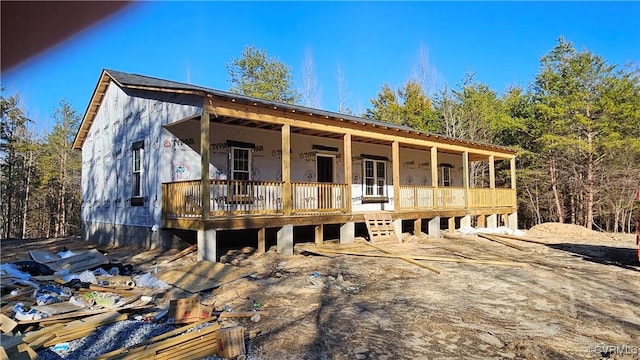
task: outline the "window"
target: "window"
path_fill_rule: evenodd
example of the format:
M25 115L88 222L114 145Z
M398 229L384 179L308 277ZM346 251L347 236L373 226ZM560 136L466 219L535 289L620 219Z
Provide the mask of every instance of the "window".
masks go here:
M230 147L230 180L242 180L240 181L233 181L231 184L231 194L233 198L233 201L245 200L250 194L248 181L251 180L252 159L251 158L251 148Z
M144 171L143 167L143 163L144 141L137 141L132 146L132 193L131 206L143 206L142 196L143 198L143 175Z
M381 160L364 159L364 188L365 186L364 197L382 198L385 196L386 182L386 162Z
M449 186L451 186L451 168L447 166L443 166L442 169L442 185L446 187Z

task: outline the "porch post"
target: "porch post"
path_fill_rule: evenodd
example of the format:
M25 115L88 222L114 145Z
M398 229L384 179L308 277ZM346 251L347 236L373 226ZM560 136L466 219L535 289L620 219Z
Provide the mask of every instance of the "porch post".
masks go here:
M517 201L517 195L515 195L516 185L516 161L515 157L510 159L511 186L514 191L513 204L516 208L515 212L508 215L508 225L511 229L518 230L518 224Z
M489 158L489 178L491 193L491 206L494 207L496 206L496 202L495 181L495 159L494 155L490 155ZM489 227L489 224L486 225Z
M203 230L197 230L197 256L198 260L205 260L213 262L217 262L217 235L216 230L211 229L209 230Z
M441 217L437 216L436 217L428 221L428 229L429 235L436 238L440 238L440 218Z
M266 228L263 227L258 230L258 242L257 253L265 253L266 251Z
M463 176L463 186L465 189L465 205L468 210L472 203L470 197L470 192L469 169L469 155L468 151L464 151L462 154Z
M400 161L399 156L399 143L397 140L392 143L392 164L393 180L394 202L394 212L399 212L400 208L400 169L399 165Z
M323 224L318 224L316 225L315 226L315 243L318 245L322 245L323 243Z
M282 180L284 184L283 191L283 212L285 216L291 215L292 211L291 169L290 164L291 158L290 135L290 125L286 124L281 127L281 140L282 154L281 158L282 176Z
M200 124L201 132L200 136L201 166L201 183L202 205L201 212L202 210L202 220L208 219L210 212L210 187L209 174L210 152L210 121L208 112L203 110L200 120Z
M433 204L434 208L438 208L438 197L437 199L438 193L437 189L438 187L438 171L437 164L438 160L437 151L437 147L431 147L431 185L433 188ZM431 224L430 227L431 230Z
M340 227L340 244L347 244L354 243L355 241L355 222L349 222L342 224Z
M511 189L516 189L516 162L515 157L510 159L510 169L511 185Z
M422 223L422 219L420 218L414 220L414 235L417 236L421 235L422 231L421 232Z
M346 185L344 204L346 205L347 213L352 213L352 162L351 139L351 134L345 134L343 138L343 151L344 181Z
M294 244L293 233L293 225L285 225L277 231L277 253L283 255L293 255Z

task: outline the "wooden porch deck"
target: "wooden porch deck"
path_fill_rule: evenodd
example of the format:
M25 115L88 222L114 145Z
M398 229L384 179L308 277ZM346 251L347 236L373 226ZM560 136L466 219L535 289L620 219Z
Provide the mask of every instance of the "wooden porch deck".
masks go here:
M364 222L365 211L353 211L350 202L346 202L347 184L292 182L290 208L286 209L282 196L285 184L283 182L210 180L210 213L203 217L202 211L201 180L168 183L164 183L162 188L163 204L163 227L189 230L216 229L232 230L237 229L275 227L289 224L297 226L354 222ZM394 204L395 211L388 211L394 219L423 219L439 217L458 217L470 215L508 214L516 211L516 194L514 189L487 189L399 185L399 203Z

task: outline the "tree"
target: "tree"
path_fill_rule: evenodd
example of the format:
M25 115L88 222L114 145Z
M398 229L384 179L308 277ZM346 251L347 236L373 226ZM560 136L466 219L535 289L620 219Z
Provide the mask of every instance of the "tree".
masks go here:
M280 61L271 57L268 57L265 51L250 46L245 48L241 57L232 59L232 62L227 67L231 80L231 92L264 99L288 103L296 103L300 97L299 93L292 87L292 78L290 68Z
M622 149L634 159L638 153L638 128L640 124L640 115L637 104L640 103L638 74L607 64L603 58L588 51L576 51L571 43L561 38L553 49L542 58L540 71L535 80L533 87L535 113L527 125L537 134L536 141L540 152L545 159L557 214L559 222L566 220L592 228L594 221L594 212L598 198L597 190L605 186L602 175L610 170L617 158L616 153Z
M80 187L80 154L71 148L72 143L80 122L80 116L67 101L61 100L59 108L55 109L53 116L56 122L51 132L46 139L45 147L46 151L43 163L43 186L46 190L51 218L54 237L65 236L69 234L69 223L72 219L75 226L79 225L80 207L80 200L79 193L75 190Z
M398 89L395 93L388 84L383 85L376 98L371 99L372 108L366 110L365 117L411 127L418 130L434 132L440 128L436 114L431 104L431 100L425 94L420 84L414 80L409 80L403 87Z
M29 150L29 134L27 130L28 119L19 105L19 96L15 95L8 98L2 96L0 100L0 172L1 176L0 189L0 196L2 200L1 218L2 222L2 228L0 232L0 238L8 238L15 237L22 238L24 229L20 226L25 202L28 198L28 191L25 196L25 180L28 181L31 170L27 161ZM17 233L15 228L20 229Z
M318 108L321 106L320 91L318 87L317 78L314 71L314 66L312 54L310 48L305 49L305 55L303 63L303 93L304 105L308 107Z

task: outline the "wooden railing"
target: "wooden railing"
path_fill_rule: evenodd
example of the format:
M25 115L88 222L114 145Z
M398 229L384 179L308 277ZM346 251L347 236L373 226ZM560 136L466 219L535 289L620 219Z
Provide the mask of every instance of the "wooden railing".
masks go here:
M434 188L425 186L418 186L400 185L400 209L418 209L425 208L430 209L434 207Z
M292 198L293 213L316 213L343 212L347 212L347 205L345 200L346 188L346 184L320 183L292 182Z
M469 201L467 205L467 189L463 188L447 187L436 188L425 186L418 186L400 185L400 208L404 210L415 209L441 209L472 208L509 207L516 207L516 199L515 190L511 189L496 189L474 188L468 189L469 197Z
M282 212L283 182L277 182L251 181L233 180L211 180L211 196L212 200L211 215L238 214L276 214Z
M516 193L514 189L500 189L439 187L401 185L399 197L400 209L407 210L434 209L434 210L467 208L472 209L498 207L516 207ZM210 180L210 203L211 215L272 214L283 214L283 193L284 183L280 182L225 180ZM347 213L346 184L293 182L292 187L292 214ZM162 183L163 215L177 217L199 217L202 213L202 200L200 180Z
M516 206L516 191L513 189L495 188L497 189L479 188L470 189L470 199L469 208L476 208L499 207L508 206Z
M195 180L191 181L182 181L162 184L162 200L163 206L162 210L164 215L169 215L183 217L198 217L202 215L202 207L201 184L201 180Z

